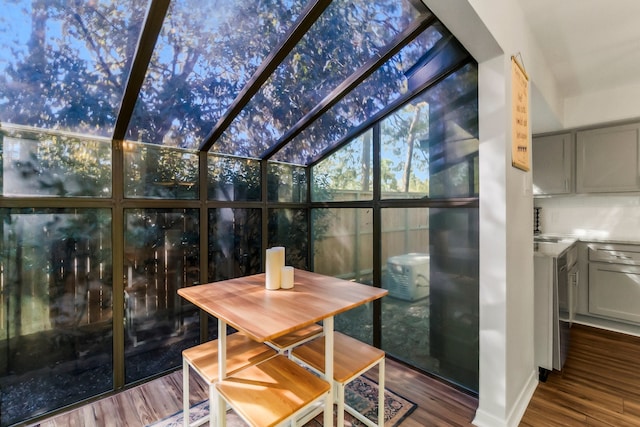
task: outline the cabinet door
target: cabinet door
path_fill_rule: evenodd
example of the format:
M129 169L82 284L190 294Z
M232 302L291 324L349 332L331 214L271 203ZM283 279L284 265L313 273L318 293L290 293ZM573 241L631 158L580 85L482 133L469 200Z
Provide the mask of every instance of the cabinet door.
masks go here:
M632 322L640 323L640 285L640 266L632 266L616 264L598 263L589 263L589 313Z
M554 320L557 320L557 309L554 303L554 267L553 258L545 256L534 256L534 356L536 365L551 371L554 367L553 359L554 327Z
M533 191L534 195L559 194L571 193L572 189L572 164L573 154L571 133L539 137L532 138L532 159Z
M592 192L609 192L636 191L640 189L639 177L640 151L639 124L633 124L585 131L577 133L577 181L576 186L577 192L583 193Z

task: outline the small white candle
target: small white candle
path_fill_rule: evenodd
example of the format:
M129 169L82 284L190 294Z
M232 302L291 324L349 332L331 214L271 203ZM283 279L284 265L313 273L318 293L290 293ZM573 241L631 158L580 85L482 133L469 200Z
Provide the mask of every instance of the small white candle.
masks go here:
M294 268L291 266L284 266L281 270L281 288L284 289L290 289L294 287Z

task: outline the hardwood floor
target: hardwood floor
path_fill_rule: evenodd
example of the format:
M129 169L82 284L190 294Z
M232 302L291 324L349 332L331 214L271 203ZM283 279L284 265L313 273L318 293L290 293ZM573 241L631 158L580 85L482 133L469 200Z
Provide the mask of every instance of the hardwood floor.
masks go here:
M613 427L640 426L640 338L575 324L571 329L571 346L564 369L550 374L545 384L540 382L521 422L520 426L609 426Z
M540 383L521 422L521 427L578 426L619 427L640 426L640 338L574 324L571 330L572 338L571 349L563 371L551 373L546 383ZM180 370L164 377L41 422L34 425L43 427L64 426L143 426L173 413L181 409L182 378ZM471 426L477 406L477 399L454 389L438 381L409 369L394 361L387 360L386 386L418 404L418 408L403 422L401 427L450 426ZM195 375L191 375L192 404L206 397L206 391Z
M180 370L171 374L71 411L34 424L34 426L48 427L77 426L90 427L115 426L120 427L127 426L134 427L143 426L181 410L182 390L182 374ZM386 384L388 388L417 403L419 407L402 423L402 427L447 426L470 426L477 406L477 399L450 387L438 381L409 369L398 363L387 359L386 368ZM190 375L191 404L206 398L207 392L197 375ZM374 368L370 377L377 381Z

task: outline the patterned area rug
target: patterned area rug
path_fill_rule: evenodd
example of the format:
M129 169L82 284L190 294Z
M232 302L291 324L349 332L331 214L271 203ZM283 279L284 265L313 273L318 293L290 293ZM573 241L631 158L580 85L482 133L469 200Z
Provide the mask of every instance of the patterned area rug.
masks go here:
M345 390L345 399L348 404L374 422L377 420L377 406L378 384L365 377L360 377L348 384ZM385 427L397 427L418 405L385 388ZM151 424L147 427L183 427L183 412L179 411L171 416ZM208 415L209 411L208 399L193 406L189 414L192 422ZM246 427L245 423L232 411L227 411L227 427ZM365 425L349 414L345 414L345 427L352 426L360 426ZM305 427L321 426L322 414L315 419L310 421ZM208 422L203 425L208 427Z

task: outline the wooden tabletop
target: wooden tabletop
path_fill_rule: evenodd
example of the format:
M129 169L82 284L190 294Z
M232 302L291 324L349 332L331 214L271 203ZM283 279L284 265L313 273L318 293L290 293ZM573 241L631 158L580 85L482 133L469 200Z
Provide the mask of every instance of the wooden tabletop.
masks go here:
M265 290L265 275L261 274L178 289L178 294L201 309L260 342L271 340L300 328L349 310L355 307L387 295L387 290L302 270L296 269L294 273L294 289Z

